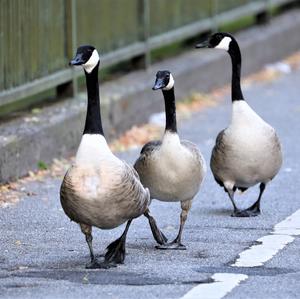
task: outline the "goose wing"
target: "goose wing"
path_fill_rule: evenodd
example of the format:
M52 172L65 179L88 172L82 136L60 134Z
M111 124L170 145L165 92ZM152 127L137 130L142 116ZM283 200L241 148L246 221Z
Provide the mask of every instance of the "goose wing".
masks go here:
M224 128L217 136L215 145L213 148L210 163L211 169L213 173L215 179L217 183L223 186L223 183L217 174L224 168L224 158L226 154L226 147L225 138L226 134Z
M130 219L138 217L144 213L150 204L150 193L147 187L145 189L140 181L139 176L135 169L131 166L124 162L125 170L123 173L122 178L120 182L120 185L116 187L116 196L122 198L122 202L128 202L124 206L124 211L126 210L128 214L127 216L129 220Z
M151 141L145 144L141 150L140 154L142 155L146 155L151 154L151 152L155 150L159 147L161 146L162 142L159 140L153 140L155 141Z
M121 224L130 219L135 218L143 214L150 203L150 195L149 190L143 187L134 169L126 163L120 163L118 168L114 169L103 169L91 174L79 172L75 167L71 167L66 174L61 187L60 195L62 207L70 219L79 223L83 223L103 228L112 228Z
M197 161L200 165L203 170L203 171L205 175L207 169L206 168L206 163L204 158L198 148L195 144L187 140L181 140L181 145L182 145L189 149L189 150L196 159Z
M70 174L74 166L71 166L66 173L62 182L60 190L60 198L61 204L65 212L72 221L76 221L77 223L77 216L76 209L73 209L71 203L70 204L70 199L72 199L72 201L76 207L79 207L81 202L80 197L76 191L76 189L74 188Z
M141 150L139 158L136 161L134 165L135 170L139 173L140 176L145 170L146 172L146 166L150 159L154 151L155 151L161 146L162 142L159 140L154 140L156 141L152 141L145 144Z

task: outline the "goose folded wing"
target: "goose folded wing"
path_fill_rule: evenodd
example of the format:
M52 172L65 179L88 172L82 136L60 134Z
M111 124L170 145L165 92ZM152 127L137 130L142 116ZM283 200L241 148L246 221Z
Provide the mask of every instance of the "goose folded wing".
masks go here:
M160 146L161 146L162 142L159 140L153 140L155 141L151 141L145 144L141 150L140 154L142 155L146 155L156 149Z
M128 219L134 218L138 217L144 213L148 207L150 203L150 194L148 189L143 187L139 179L137 172L131 166L124 162L125 170L122 175L122 178L120 184L116 189L116 196L118 196L122 202L121 206L122 205L128 214Z

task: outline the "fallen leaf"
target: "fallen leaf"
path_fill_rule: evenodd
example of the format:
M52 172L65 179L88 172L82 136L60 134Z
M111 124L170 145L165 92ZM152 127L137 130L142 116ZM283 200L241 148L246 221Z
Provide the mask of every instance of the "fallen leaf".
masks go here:
M88 274L87 274L83 277L82 282L86 284L89 283Z

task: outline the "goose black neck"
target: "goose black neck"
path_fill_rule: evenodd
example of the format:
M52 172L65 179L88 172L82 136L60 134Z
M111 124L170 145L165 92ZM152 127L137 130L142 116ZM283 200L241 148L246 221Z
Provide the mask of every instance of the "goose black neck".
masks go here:
M177 132L176 115L176 108L174 91L174 87L170 88L172 89L166 90L162 90L164 98L165 106L166 123L165 127L165 131L175 132L176 133Z
M231 93L232 95L232 102L241 100L245 100L244 99L242 92L240 83L241 73L241 55L239 47L236 41L233 40L230 45L229 51L228 51L231 57L232 65L232 83L231 81L232 89Z
M104 136L102 125L100 109L99 85L98 76L99 62L98 65L93 69L91 73L85 72L87 91L87 95L88 99L87 108L86 120L83 134L100 134Z

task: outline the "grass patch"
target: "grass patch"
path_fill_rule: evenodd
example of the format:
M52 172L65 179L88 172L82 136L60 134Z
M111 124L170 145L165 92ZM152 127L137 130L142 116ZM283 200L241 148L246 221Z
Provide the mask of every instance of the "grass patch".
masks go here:
M166 58L170 57L175 56L181 53L185 50L186 50L187 46L184 41L180 41L180 42L173 43L151 51L151 60L152 64L154 62L160 61Z
M56 90L53 88L29 97L26 97L18 100L14 102L3 105L0 105L0 120L4 120L5 121L10 119L17 116L21 113L14 113L17 111L27 112L31 110L31 108L40 106L52 102L56 100Z
M41 161L38 161L37 165L39 170L47 170L49 167L47 163L43 161L39 160Z
M239 30L241 30L249 27L255 24L256 21L255 16L251 15L247 16L245 16L238 19L234 21L223 24L219 26L219 31L226 32L236 32Z

